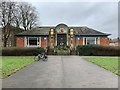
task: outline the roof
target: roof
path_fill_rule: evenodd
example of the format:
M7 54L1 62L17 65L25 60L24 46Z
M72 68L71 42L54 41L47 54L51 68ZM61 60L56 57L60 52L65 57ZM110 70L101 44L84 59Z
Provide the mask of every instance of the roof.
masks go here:
M35 28L34 28L30 30L22 32L16 35L49 35L49 33L50 27L37 27Z
M75 31L77 36L78 35L111 35L109 34L103 33L99 31L86 27L70 27L73 28Z
M111 34L109 34L103 33L93 29L86 27L68 27L70 30L71 28L75 30L75 35L102 35L107 36ZM48 26L46 27L37 27L27 31L25 31L16 35L19 35L17 36L22 35L49 35L49 32L51 28L55 29L55 26L50 26L52 27Z

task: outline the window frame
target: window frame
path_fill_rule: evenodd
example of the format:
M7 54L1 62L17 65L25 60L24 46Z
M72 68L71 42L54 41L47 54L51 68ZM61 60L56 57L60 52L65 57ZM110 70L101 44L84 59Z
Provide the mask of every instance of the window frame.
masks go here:
M99 37L85 37L84 40L85 43L83 44L88 45L97 45L98 43L97 38ZM88 38L93 38L94 40L94 44L88 44Z
M40 45L41 40L40 39L39 37L28 37L27 40L27 47L39 47ZM35 45L30 45L29 41L30 43L30 38L36 38L36 40L37 44Z

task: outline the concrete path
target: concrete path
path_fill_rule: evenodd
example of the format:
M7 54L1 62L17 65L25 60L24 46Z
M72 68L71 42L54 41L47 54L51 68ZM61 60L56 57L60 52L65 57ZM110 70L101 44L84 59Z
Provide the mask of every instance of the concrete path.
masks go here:
M79 56L49 56L49 58L47 62L41 61L36 62L19 71L11 76L3 80L3 88L117 88L118 86L118 76L112 73L89 62L88 62L81 57Z

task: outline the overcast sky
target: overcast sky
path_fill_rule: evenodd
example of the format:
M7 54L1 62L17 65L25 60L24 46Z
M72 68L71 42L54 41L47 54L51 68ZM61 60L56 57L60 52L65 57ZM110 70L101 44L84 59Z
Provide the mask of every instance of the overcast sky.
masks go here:
M113 38L118 37L118 3L116 2L32 2L33 6L35 6L37 10L39 18L39 26L55 26L60 23L64 23L68 25L69 26L86 26L90 28L92 28L99 31L111 34L113 34L109 37Z

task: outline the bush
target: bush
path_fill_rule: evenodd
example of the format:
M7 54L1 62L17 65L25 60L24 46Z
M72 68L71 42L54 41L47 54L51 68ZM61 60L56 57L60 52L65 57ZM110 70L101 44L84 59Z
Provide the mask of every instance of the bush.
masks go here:
M58 46L54 47L54 54L57 55L69 55L70 53L70 48L67 46Z
M70 55L77 55L77 52L75 48L74 48L70 50Z
M85 45L83 46L77 46L77 53L78 51L79 55L92 56L92 55L97 56L119 56L120 54L120 47L106 46L92 45Z
M69 55L70 53L70 51L68 50L57 50L56 52L55 50L55 55Z
M47 50L47 54L50 55L54 55L54 49L49 47L48 45Z
M22 48L18 47L12 47L8 48L3 48L2 51L2 56L29 56L38 55L36 54L44 52L46 51L42 48L37 48L27 47L23 48L22 46Z

